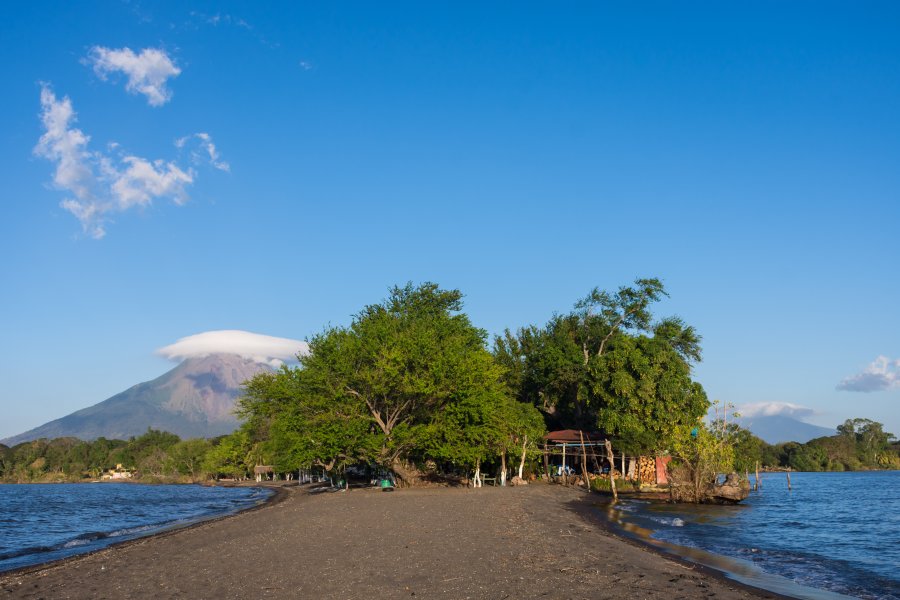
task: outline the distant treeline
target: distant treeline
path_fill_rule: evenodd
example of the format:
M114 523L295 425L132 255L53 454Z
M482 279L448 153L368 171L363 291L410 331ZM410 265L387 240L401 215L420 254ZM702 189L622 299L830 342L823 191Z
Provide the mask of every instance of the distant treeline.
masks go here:
M817 438L803 444L792 442L770 445L760 440L749 447L745 455L760 460L761 464L768 467L787 468L798 471L851 471L877 469L900 469L900 444L891 433L885 432L882 424L868 419L847 419L844 424L837 426L837 435Z
M71 437L30 441L9 447L0 444L0 480L7 482L41 482L95 480L120 464L145 481L195 481L208 478L210 473L217 470L213 462L215 451L222 438L212 440L200 439L181 440L176 434L149 429L145 434L126 441L102 438L92 441L84 441Z

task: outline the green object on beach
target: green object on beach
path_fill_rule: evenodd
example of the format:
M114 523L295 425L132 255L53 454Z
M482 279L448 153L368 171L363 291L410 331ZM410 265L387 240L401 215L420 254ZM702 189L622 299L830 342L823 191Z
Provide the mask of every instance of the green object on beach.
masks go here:
M382 479L380 483L380 487L383 489L393 488L393 485L389 479Z

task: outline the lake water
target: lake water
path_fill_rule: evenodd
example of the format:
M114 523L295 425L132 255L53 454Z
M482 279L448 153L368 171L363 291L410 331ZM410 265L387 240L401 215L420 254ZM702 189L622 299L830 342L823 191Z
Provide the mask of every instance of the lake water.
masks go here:
M686 506L626 500L613 507L597 506L627 534L688 559L726 572L736 580L794 597L818 599L847 596L867 599L900 600L900 472L818 473L791 473L792 491L788 491L785 473L762 474L762 488L738 506Z
M34 484L0 485L0 572L33 565L103 548L108 545L240 510L265 501L272 492L259 488L231 488L190 485L154 485L100 483L96 484Z

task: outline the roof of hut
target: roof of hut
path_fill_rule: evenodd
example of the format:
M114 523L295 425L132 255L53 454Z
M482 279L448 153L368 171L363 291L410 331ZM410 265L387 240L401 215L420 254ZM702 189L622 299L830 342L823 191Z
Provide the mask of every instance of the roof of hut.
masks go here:
M543 439L548 442L557 443L577 443L581 441L583 435L584 442L594 442L603 441L603 437L601 433L597 432L590 432L571 429L552 431L546 434Z

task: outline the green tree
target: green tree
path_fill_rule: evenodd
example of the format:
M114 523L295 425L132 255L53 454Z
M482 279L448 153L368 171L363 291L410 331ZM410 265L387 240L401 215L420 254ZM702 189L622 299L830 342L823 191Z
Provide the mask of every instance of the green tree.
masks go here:
M709 403L701 386L691 380L691 364L700 359L700 338L694 329L674 316L654 323L650 307L667 294L659 279L638 279L633 286L619 288L616 294L594 289L568 315L555 315L544 328L529 327L521 329L514 335L508 331L495 339L494 352L498 362L506 368L505 382L519 400L530 402L542 410L555 427L593 430L598 427L617 438L617 443L624 449L637 452L664 448L677 428L693 422L707 411Z
M169 447L167 454L169 468L171 472L186 476L193 480L203 479L206 472L202 469L207 453L213 448L207 439L188 439L176 443Z
M735 457L736 437L738 432L725 417L728 406L722 407L717 402L713 404L716 411L716 418L709 423L699 422L693 425L680 425L672 437L670 448L675 464L671 467L670 492L674 501L695 502L704 502L716 495L716 486L720 475L732 473L735 468ZM746 489L749 490L749 484L745 481Z
M709 409L709 402L701 385L691 379L690 366L666 340L642 336L626 337L622 336L613 342L609 351L592 364L591 392L596 399L598 424L602 430L616 437L624 450L637 453L646 451L660 452L666 449L678 429L693 425Z
M248 433L243 429L239 429L231 434L223 436L214 442L212 447L206 454L202 466L205 471L217 479L222 475L237 479L247 477L253 466L250 462L251 448L251 442Z
M276 454L295 463L314 460L326 465L370 459L391 469L409 483L419 475L407 460L422 457L421 450L430 426L448 406L478 398L499 398L506 394L501 378L503 371L485 347L485 332L473 326L462 310L462 294L456 290L443 290L431 282L416 286L394 287L384 302L367 306L355 316L349 328L329 328L310 341L310 354L300 357L300 369L287 369L275 378L256 377L248 386L248 395L241 403L240 411L256 436L264 425L269 428L267 439L277 450Z

